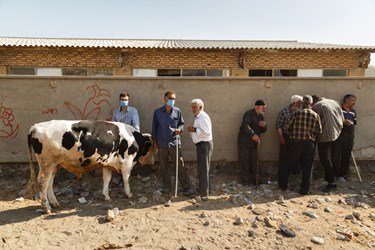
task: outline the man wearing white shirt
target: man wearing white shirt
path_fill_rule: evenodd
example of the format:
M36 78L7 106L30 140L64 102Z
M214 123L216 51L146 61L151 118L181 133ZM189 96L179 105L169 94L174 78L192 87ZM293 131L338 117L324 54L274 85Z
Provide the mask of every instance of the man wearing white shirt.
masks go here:
M191 101L191 105L192 111L195 116L193 126L188 126L188 131L190 132L193 143L196 145L197 155L198 181L199 179L199 194L202 200L204 201L208 200L209 188L209 173L211 157L213 150L212 131L212 127L211 120L209 116L204 110L204 102L200 99L195 99Z

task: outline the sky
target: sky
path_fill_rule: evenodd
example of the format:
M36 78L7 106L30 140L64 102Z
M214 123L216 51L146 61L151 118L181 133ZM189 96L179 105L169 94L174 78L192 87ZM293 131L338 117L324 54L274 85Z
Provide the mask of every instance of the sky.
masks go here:
M312 42L351 45L375 46L375 0L221 0L84 0L0 0L0 37L38 37L61 38L108 38L131 39L189 39L212 40L296 40L302 42ZM375 66L375 52L372 56L371 64Z

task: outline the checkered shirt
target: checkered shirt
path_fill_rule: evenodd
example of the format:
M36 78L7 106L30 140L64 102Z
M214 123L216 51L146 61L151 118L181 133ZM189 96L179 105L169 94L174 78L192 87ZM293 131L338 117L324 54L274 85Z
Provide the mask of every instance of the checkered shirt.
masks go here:
M112 118L112 121L120 122L133 126L139 133L140 129L140 126L139 117L137 109L129 105L127 111L123 112L122 113L121 108L118 108L114 110Z
M276 127L277 129L280 128L282 129L283 134L289 134L289 132L287 126L289 122L292 117L293 113L292 109L289 106L281 111L279 115L276 123Z
M317 137L321 134L322 128L320 118L317 113L310 109L300 109L295 112L287 126L290 134L290 138L292 141L296 141L311 140L316 141Z

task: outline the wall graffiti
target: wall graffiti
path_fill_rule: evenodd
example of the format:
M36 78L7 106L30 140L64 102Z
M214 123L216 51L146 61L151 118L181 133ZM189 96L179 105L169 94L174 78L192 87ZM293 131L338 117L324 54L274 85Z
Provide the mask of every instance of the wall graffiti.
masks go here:
M42 115L49 114L56 114L58 112L57 108L47 108L47 109L42 111Z
M0 126L0 139L10 138L14 138L18 135L19 129L19 124L13 124L15 118L13 114L13 110L11 108L0 105L0 119L2 123L3 126Z
M103 105L107 104L107 105L111 106L109 100L111 97L110 92L106 89L95 84L90 86L85 89L89 92L90 96L86 101L84 107L81 109L76 105L70 102L64 102L65 105L70 111L77 120L84 120L89 119L94 120L98 120L99 116L103 109ZM108 119L108 117L105 118Z

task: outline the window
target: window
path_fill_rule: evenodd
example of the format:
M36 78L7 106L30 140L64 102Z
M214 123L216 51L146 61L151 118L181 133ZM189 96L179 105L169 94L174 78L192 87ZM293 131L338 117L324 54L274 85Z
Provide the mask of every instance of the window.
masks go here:
M187 77L191 76L202 77L208 76L206 77L216 77L229 76L229 70L224 69L158 69L157 72L157 76L180 76ZM133 76L135 71L140 69L133 69Z
M111 69L89 69L89 75L92 76L113 76L113 70Z
M9 70L9 75L36 75L36 73L35 68L25 67L10 67Z
M206 74L205 69L182 69L182 76L205 76Z
M97 69L75 68L63 68L65 69L57 68L44 68L22 67L9 67L9 75L27 75L50 76L60 76L64 75L73 76L113 76L113 69Z
M272 70L270 69L250 69L249 72L249 76L252 77L271 77L272 75Z
M36 71L36 75L41 76L61 76L62 74L62 72L60 68L37 68Z
M296 77L297 75L297 70L295 69L292 70L288 69L274 69L273 72L273 76L278 77Z
M156 75L161 76L181 76L181 70L179 69L158 69L158 74Z
M298 77L322 77L323 73L323 70L321 69L299 69L298 72Z
M63 70L62 68L63 75L80 76L86 76L88 75L87 70L88 69L80 68L64 68Z
M157 75L157 70L155 69L133 69L132 72L132 76L139 77L156 77Z
M206 71L206 75L210 77L214 77L229 76L229 72L228 70L214 69L207 69Z
M347 76L347 71L344 69L324 69L323 72L323 77L327 77L340 76Z

